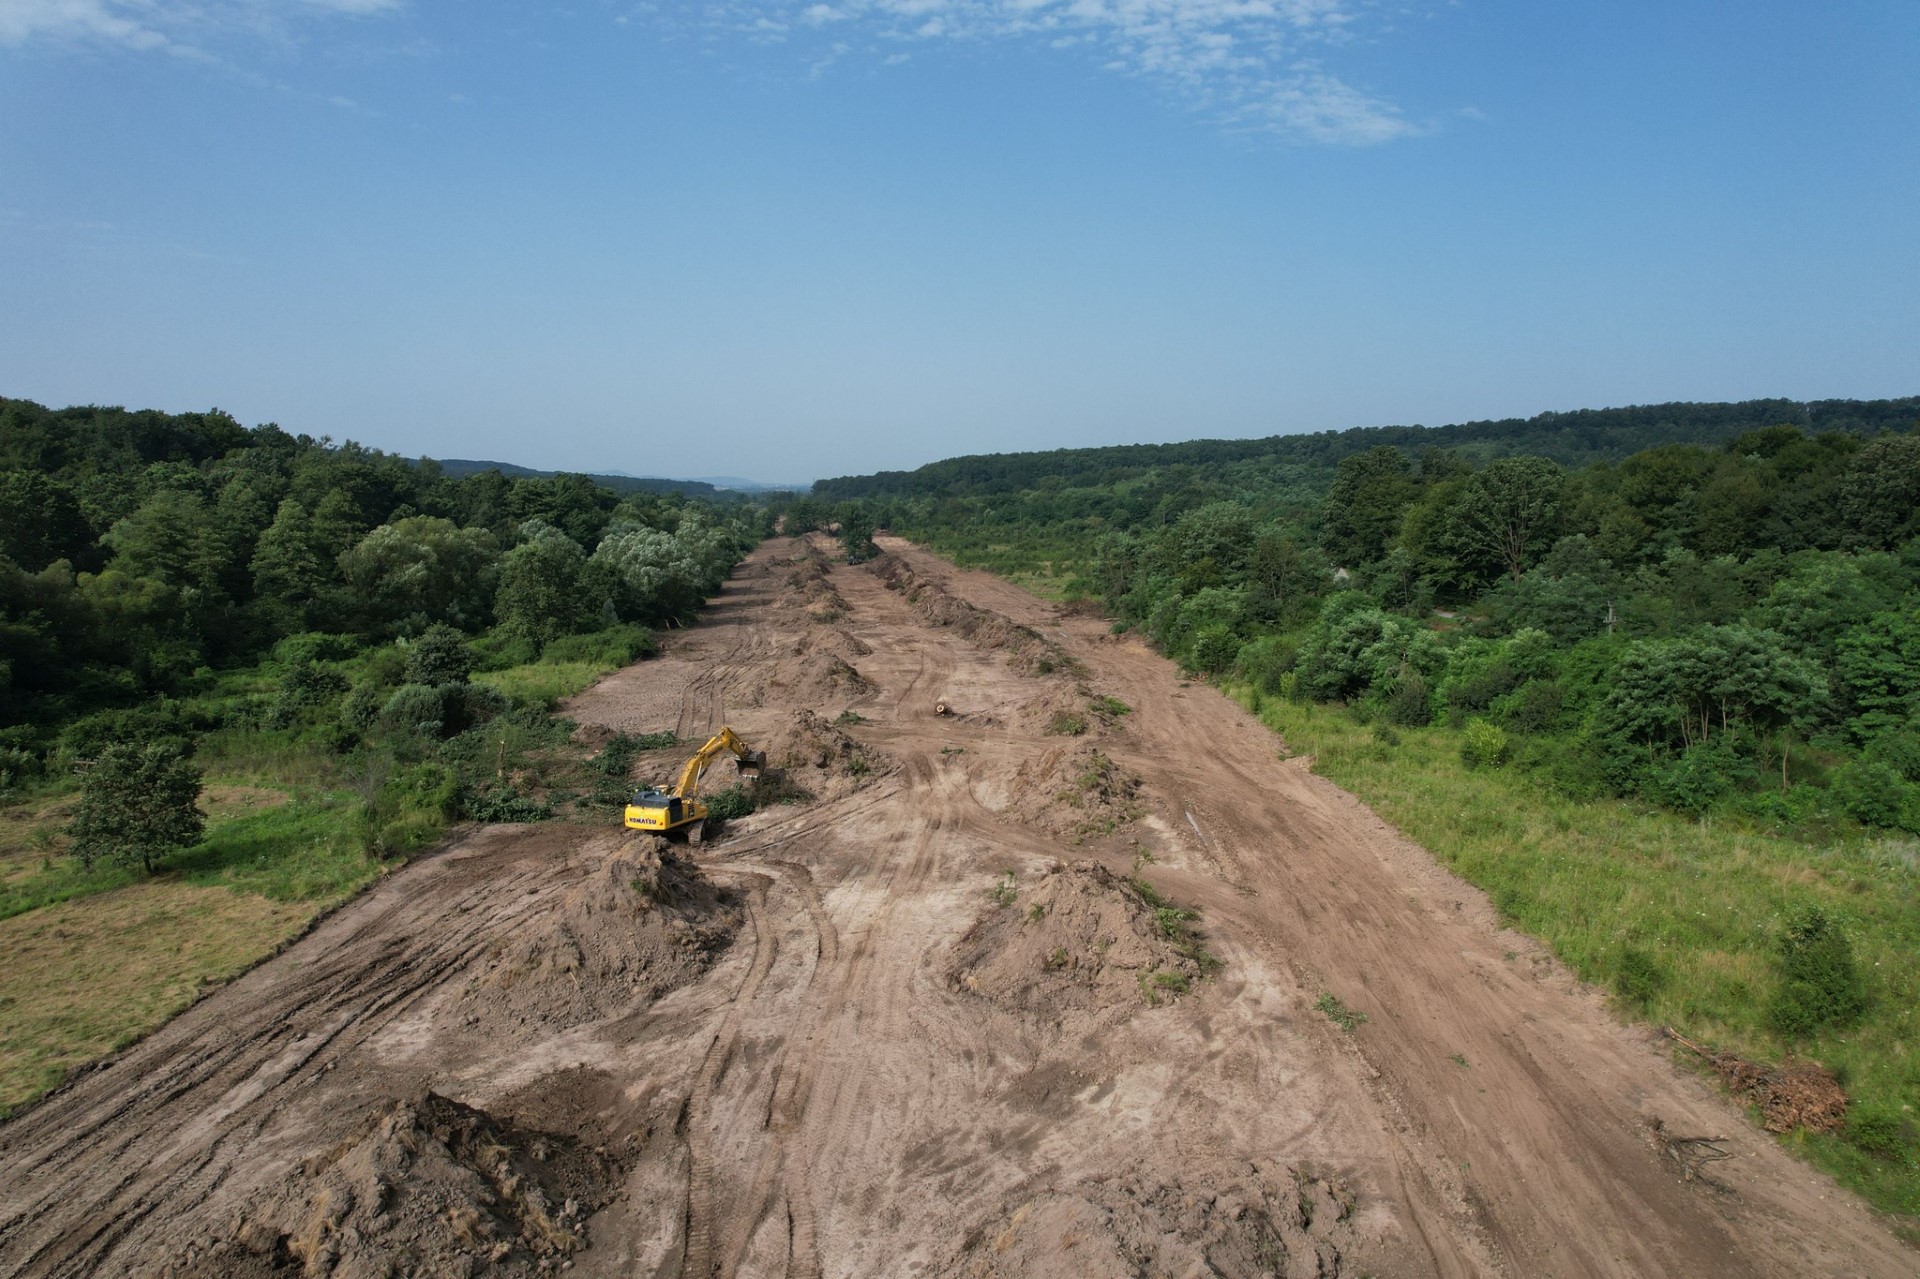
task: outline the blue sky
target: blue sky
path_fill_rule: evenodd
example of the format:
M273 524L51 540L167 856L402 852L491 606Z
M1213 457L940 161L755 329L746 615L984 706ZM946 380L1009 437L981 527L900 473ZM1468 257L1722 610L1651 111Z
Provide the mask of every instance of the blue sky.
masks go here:
M487 457L546 467L788 480L912 465L960 453L1466 419L1674 399L1876 397L1920 390L1920 4L1885 2L1540 4L1487 0L726 0L722 3L446 4L412 0L0 0L0 393L53 402L206 409L418 455Z

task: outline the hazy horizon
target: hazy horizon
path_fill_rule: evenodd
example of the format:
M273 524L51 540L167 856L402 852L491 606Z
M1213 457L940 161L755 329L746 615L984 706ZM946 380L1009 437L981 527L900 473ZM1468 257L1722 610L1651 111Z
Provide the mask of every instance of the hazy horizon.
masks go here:
M959 454L1475 420L1674 400L1873 398L1913 394L1920 339L1920 88L1908 73L1920 9L1884 0L1811 13L1800 6L1609 6L1547 12L1509 2L925 0L457 9L408 0L0 0L0 388L45 403L208 409L413 455L483 458L538 468L790 481L909 467Z

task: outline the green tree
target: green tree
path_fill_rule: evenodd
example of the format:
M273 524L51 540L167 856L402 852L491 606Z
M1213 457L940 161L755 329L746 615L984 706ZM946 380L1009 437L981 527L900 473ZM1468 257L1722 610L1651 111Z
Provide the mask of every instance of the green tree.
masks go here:
M1495 558L1514 581L1521 579L1541 544L1549 544L1556 523L1565 480L1562 470L1550 460L1536 457L1511 457L1496 460L1466 481L1452 510L1452 534L1459 545Z
M485 620L498 567L498 547L491 533L482 529L462 529L443 518L415 516L376 528L340 558L340 568L366 620L372 627L419 633L434 622L445 622L467 629L478 628Z
M582 548L558 529L530 520L521 530L529 538L504 556L495 607L501 626L508 632L542 646L559 636L592 629L601 622L608 600L603 571L590 564Z
M1418 486L1408 474L1408 462L1399 449L1384 445L1342 458L1323 509L1323 546L1337 564L1351 568L1379 559L1398 530L1404 513L1418 492Z
M88 868L100 861L152 871L167 854L197 843L203 835L205 820L197 807L203 779L180 746L170 741L145 744L117 744L104 747L85 778L77 811L69 827L73 851Z
M1871 548L1890 548L1920 534L1920 433L1878 438L1864 447L1856 456L1839 483L1840 514L1855 544Z

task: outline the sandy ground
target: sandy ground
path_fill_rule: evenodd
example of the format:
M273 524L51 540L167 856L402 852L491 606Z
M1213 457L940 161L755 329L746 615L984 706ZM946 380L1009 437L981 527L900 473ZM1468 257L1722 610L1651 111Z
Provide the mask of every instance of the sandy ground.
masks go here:
M1920 1260L1859 1203L1796 1161L1526 939L1500 931L1486 901L1342 792L1288 760L1254 719L1131 640L897 542L881 568L828 566L801 542L772 541L753 554L699 628L573 701L582 724L696 736L729 722L813 799L764 809L694 850L582 826L485 827L383 883L287 951L0 1129L0 1275L572 1274L598 1276L1915 1275ZM1734 1157L1690 1181L1654 1134L1721 1135ZM1120 698L1133 712L1072 739L1044 731L1056 711L1085 709L1090 694ZM1312 1008L1329 991L1368 1018L1348 1034Z

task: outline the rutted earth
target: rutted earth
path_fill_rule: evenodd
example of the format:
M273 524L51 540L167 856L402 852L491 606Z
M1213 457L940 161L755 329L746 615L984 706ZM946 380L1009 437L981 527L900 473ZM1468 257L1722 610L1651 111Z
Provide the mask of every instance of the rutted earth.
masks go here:
M876 566L834 566L804 541L761 546L696 630L573 701L584 734L670 729L696 739L725 722L766 750L794 800L738 821L698 850L581 825L476 828L338 912L299 943L0 1129L0 1274L805 1276L1914 1275L1920 1260L1867 1211L1772 1140L1524 938L1499 931L1488 903L1344 794L1289 760L1252 718L1134 642L898 542ZM1734 1156L1687 1179L1662 1137L1713 1135ZM1348 1034L1312 1007L1328 991L1369 1018ZM642 778L664 775L677 752L642 757Z

